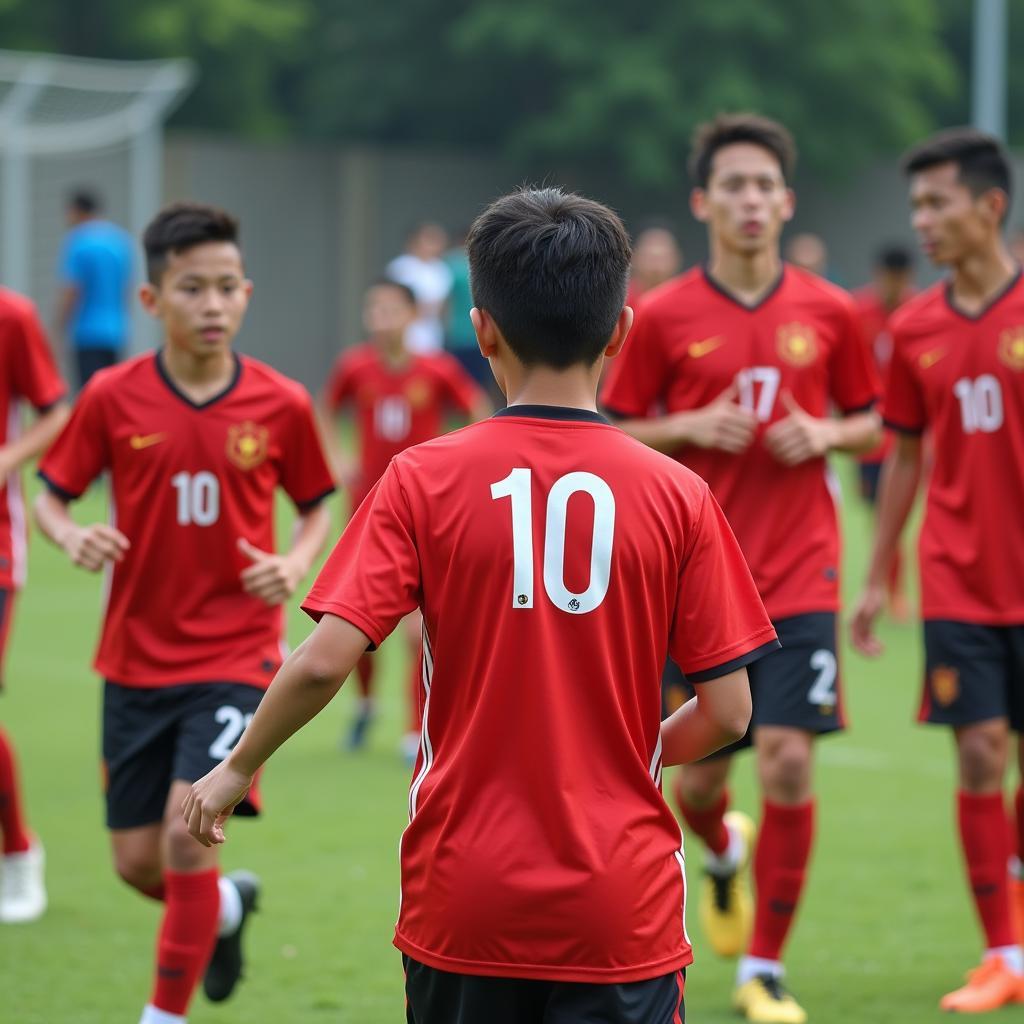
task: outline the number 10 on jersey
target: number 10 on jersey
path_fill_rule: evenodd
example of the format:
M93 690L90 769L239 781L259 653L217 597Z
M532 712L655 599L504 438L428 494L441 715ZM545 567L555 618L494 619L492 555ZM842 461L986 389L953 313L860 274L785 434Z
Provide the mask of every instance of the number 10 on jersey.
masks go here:
M557 479L548 494L543 555L543 583L548 599L557 607L574 615L594 611L604 601L609 586L615 522L615 498L607 483L596 475L585 472L572 472ZM534 564L532 474L529 468L514 468L506 478L491 485L492 500L511 498L513 567L512 604L513 609L528 609L534 607ZM590 573L588 587L582 592L571 592L565 585L564 569L569 499L576 493L587 493L594 502L593 532L590 541Z

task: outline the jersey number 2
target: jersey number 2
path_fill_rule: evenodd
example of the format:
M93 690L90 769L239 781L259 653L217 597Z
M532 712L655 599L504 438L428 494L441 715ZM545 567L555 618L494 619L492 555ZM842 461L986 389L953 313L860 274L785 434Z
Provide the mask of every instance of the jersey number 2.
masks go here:
M585 472L572 472L557 479L548 494L543 559L543 584L548 597L556 607L574 614L592 612L603 602L609 587L615 518L615 499L607 483L596 475ZM532 474L529 468L514 468L506 478L491 485L491 499L511 498L512 520L513 576L512 606L515 610L534 607L534 552L532 522ZM575 493L588 493L594 504L593 534L591 540L590 577L588 587L578 594L565 587L564 570L568 502Z

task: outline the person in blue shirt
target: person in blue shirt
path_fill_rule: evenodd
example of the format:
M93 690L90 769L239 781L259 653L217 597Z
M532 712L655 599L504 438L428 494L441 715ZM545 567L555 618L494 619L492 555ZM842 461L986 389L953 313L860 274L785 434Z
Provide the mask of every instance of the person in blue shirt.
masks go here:
M130 298L133 266L133 244L129 235L119 227L102 217L102 207L98 195L86 190L76 190L69 198L67 212L70 229L64 239L60 261L61 288L58 315L60 330L73 353L80 388L97 370L114 364L120 359L128 344Z

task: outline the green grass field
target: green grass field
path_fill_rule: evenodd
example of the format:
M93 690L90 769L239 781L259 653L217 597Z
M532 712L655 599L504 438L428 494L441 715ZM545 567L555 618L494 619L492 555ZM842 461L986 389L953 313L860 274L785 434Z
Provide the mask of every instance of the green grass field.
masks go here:
M860 1022L912 1024L939 1019L937 1001L978 958L980 946L952 828L952 764L947 734L913 725L920 668L918 627L887 627L888 655L876 665L847 653L843 665L852 729L820 744L818 843L805 902L787 957L790 984L818 1024ZM233 1001L216 1008L197 996L191 1018L194 1024L264 1024L336 1022L387 1024L404 1020L400 957L390 944L398 900L397 853L409 773L396 752L403 712L404 654L401 635L382 650L382 716L366 754L341 754L337 740L350 715L352 697L348 692L275 758L264 782L266 818L234 825L224 854L227 867L247 866L262 876L266 893L249 935L250 972ZM0 1023L11 1024L134 1024L147 997L158 908L121 885L109 867L100 796L98 758L99 686L89 667L99 610L100 579L72 569L39 537L33 539L30 583L19 602L0 712L19 749L31 820L47 846L50 910L38 924L0 927ZM691 842L691 935L698 960L688 975L688 1019L699 1024L734 1020L727 1006L733 967L705 951L694 908L700 853ZM865 514L853 500L847 502L847 593L859 582L868 533ZM733 787L737 805L757 812L750 758L740 760ZM292 613L292 639L299 640L308 629L300 613ZM102 515L102 503L94 495L79 511Z

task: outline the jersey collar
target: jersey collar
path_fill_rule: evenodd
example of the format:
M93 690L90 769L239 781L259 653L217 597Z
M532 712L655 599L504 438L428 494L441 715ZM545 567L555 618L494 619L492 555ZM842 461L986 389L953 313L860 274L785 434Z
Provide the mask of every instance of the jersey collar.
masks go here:
M701 269L706 284L725 298L747 312L754 312L766 304L780 289L785 279L786 273L786 268L784 263L775 281L762 297L755 304L748 304L741 299L713 277L706 263Z
M234 363L234 371L230 380L224 389L205 401L200 403L194 402L190 397L180 390L171 378L167 371L162 358L163 349L159 349L155 354L154 360L158 375L172 393L191 408L198 410L205 409L226 397L237 385L241 375L242 367L241 361L235 352L231 352Z
M972 322L979 321L1018 285L1024 272L1019 265L1017 271L1006 285L984 306L977 312L972 314L963 310L956 305L953 298L953 288L952 281L947 282L944 290L945 300L948 307L953 313Z
M522 404L508 407L499 410L493 414L492 418L503 417L518 417L565 421L588 422L608 425L609 421L599 413L591 410L558 406Z

